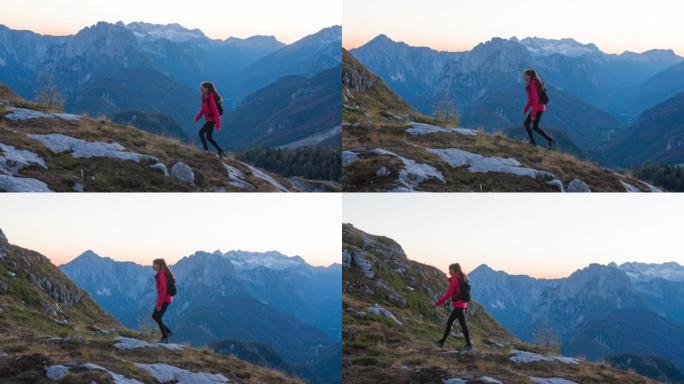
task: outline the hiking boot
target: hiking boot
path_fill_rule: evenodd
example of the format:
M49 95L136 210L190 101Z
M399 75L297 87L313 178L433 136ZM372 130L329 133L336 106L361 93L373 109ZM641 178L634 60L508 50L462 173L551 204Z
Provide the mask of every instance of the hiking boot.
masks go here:
M443 348L444 344L445 343L441 340L434 340L433 343L439 348Z
M162 337L159 342L160 343L168 343L168 337Z
M218 157L222 159L224 158L224 154L225 154L223 150L220 150L218 156L220 156Z
M528 141L528 144L536 147L536 145L537 145L535 141L530 141L532 140Z

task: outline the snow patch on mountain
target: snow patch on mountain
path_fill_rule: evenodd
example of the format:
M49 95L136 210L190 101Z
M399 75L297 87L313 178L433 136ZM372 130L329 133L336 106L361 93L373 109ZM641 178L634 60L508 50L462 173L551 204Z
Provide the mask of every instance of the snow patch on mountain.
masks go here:
M134 22L127 24L120 22L116 24L126 28L134 34L139 41L153 41L162 39L166 39L175 42L184 42L197 39L207 39L203 32L198 29L191 30L184 27L179 24L175 23L165 25L161 24L154 24L142 22Z
M559 39L548 39L533 37L529 37L519 41L533 56L549 56L554 54L558 54L571 57L578 57L593 54L600 54L601 52L597 46L591 43L589 44L582 44L571 38Z
M230 260L237 270L247 270L259 267L263 267L271 269L280 270L308 264L299 256L295 256L289 257L277 251L259 252L252 252L237 250L232 250L222 255Z
M658 278L671 281L684 281L684 266L681 265L675 262L661 263L663 264L648 263L628 262L619 266L619 269L625 272L631 281L650 281Z

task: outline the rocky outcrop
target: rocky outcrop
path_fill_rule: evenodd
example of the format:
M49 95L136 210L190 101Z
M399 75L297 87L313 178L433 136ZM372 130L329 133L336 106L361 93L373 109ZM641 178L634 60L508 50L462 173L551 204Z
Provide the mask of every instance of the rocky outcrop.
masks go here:
M128 152L120 143L90 142L84 140L61 134L49 134L45 135L35 134L28 134L29 137L40 142L46 147L54 153L70 152L73 158L89 158L98 157L132 161L138 163L144 160L158 162L157 158L153 156L132 152Z
M183 183L193 185L195 181L195 176L194 172L191 167L184 163L179 161L172 166L170 173L172 177Z
M579 179L574 179L568 184L567 188L567 192L591 192L590 188L586 183Z
M430 179L436 179L442 183L446 183L442 173L434 167L427 164L419 163L415 161L399 155L390 151L381 148L377 148L370 152L378 156L390 156L399 159L403 164L403 168L399 171L398 180L400 187L395 188L394 191L399 192L407 192L414 191L421 183Z
M377 304L373 306L368 308L368 313L378 316L383 316L388 318L393 321L398 325L402 325L402 322L398 320L394 314L386 308L382 307Z
M9 113L5 115L5 118L12 120L27 120L41 118L48 118L46 119L58 118L63 120L76 121L80 120L80 116L72 114L64 113L50 113L33 110L29 109L19 108L11 108Z
M0 191L11 192L52 192L46 183L36 179L30 178L24 178L16 177L12 176L0 175Z
M159 382L162 383L172 382L180 384L221 384L230 382L226 377L221 374L213 374L202 372L193 372L164 363L148 364L135 363L136 367L144 370Z
M520 162L513 158L488 157L456 148L439 149L427 148L427 151L437 156L454 168L467 166L470 173L505 173L520 176L530 177L535 179L539 177L553 179L554 175L548 172L522 166Z

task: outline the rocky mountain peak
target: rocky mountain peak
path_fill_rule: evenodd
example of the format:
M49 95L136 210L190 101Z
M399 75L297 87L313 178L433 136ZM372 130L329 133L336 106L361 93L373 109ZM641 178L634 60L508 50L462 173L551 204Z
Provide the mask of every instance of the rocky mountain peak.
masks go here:
M6 236L0 227L0 243L8 243L8 240Z

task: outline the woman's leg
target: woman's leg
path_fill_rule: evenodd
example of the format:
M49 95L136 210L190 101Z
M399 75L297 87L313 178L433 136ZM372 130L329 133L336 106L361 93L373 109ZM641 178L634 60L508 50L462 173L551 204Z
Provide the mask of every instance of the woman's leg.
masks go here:
M470 337L469 338L469 333L465 319L465 309L455 309L454 312L455 312L462 330L466 342L466 346L471 346Z
M223 150L216 142L213 138L213 132L215 125L215 123L211 123L211 124L207 130L207 131L206 135L209 142L216 148L219 153L219 154L224 151Z
M530 143L536 145L536 143L534 139L531 127L531 112L527 117L524 123L524 126L528 135Z
M451 314L446 324L445 330L442 339L441 338L441 343L443 344L447 338L451 330L452 326L453 323L457 316L457 309L453 309Z
M162 306L161 310L156 310L156 306L152 316L152 317L158 325L162 334L162 336L165 340L170 332L170 331L163 322L163 316L168 306L168 303L164 303Z
M207 131L209 126L212 123L206 122L200 130L199 132L199 136L202 144L205 150L208 150L207 143L205 139L205 135Z
M542 116L543 112L544 111L539 111L533 124L533 129L547 140L550 142L556 141L550 136L544 130L539 127L540 120Z

